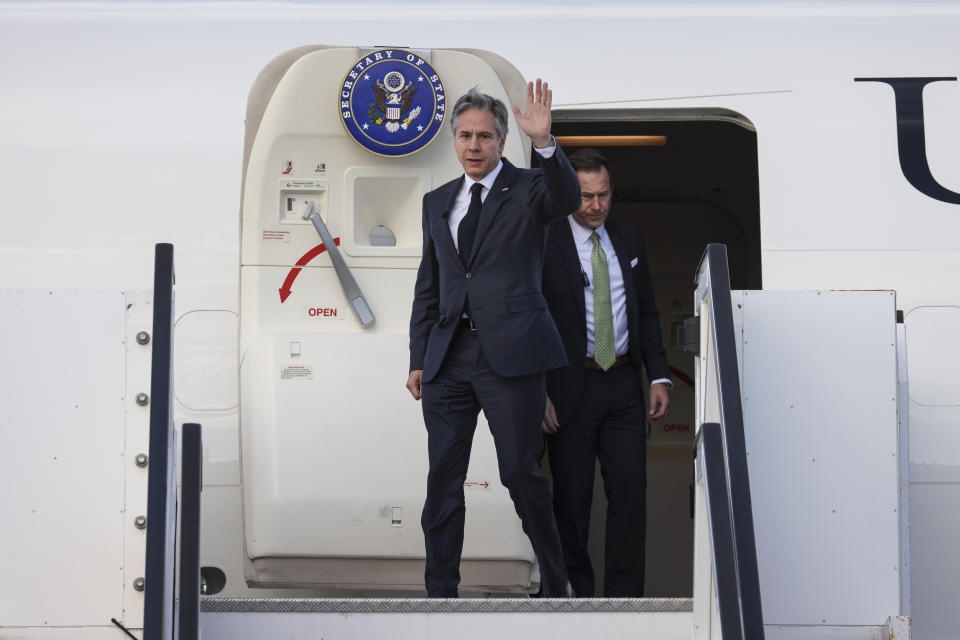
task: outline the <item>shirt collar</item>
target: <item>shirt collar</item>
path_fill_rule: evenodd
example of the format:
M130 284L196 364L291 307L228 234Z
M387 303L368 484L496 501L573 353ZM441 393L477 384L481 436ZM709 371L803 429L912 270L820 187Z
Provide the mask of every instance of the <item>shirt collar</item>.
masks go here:
M488 192L491 190L493 185L503 166L503 161L499 159L497 166L481 180L477 181L465 175L464 185L463 186L465 191L469 191L473 184L478 182L486 188Z
M605 224L601 224L598 228L592 230L579 224L575 219L572 214L568 215L568 219L574 239L576 244L584 244L590 242L590 236L593 231L596 231L602 242L606 235Z

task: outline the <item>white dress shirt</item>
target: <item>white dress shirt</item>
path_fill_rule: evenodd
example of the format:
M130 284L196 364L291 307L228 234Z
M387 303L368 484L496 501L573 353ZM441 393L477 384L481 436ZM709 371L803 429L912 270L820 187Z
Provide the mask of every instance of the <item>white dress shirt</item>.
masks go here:
M585 283L584 290L587 338L586 356L593 359L595 353L594 338L594 297L592 260L593 242L589 239L594 230L599 236L601 246L606 256L609 274L616 355L619 357L629 352L629 335L628 331L624 277L614 248L604 225L592 230L579 224L571 214L568 218ZM673 384L668 378L653 380L650 384L665 383L670 388Z

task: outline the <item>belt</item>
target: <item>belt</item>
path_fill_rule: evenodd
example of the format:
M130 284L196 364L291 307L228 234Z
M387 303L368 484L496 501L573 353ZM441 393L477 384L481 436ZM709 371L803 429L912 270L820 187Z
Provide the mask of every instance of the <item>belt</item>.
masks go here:
M616 358L610 369L631 363L631 360L629 354L625 354ZM592 358L588 357L585 360L585 367L588 369L598 369L600 368L596 361Z
M477 332L477 328L472 319L468 317L461 317L459 324L460 328L473 332Z

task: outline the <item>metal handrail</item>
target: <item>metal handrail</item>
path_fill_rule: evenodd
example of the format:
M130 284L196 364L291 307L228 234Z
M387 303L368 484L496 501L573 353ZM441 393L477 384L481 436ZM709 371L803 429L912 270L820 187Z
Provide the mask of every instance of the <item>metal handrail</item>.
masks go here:
M172 471L174 465L175 437L172 421L173 370L172 366L174 317L173 293L174 277L173 244L160 243L155 246L154 303L152 346L148 490L146 549L144 619L143 640L168 640L172 637L174 596L173 587L173 561L175 541L172 523L175 519L176 483Z
M727 482L727 467L724 457L721 424L704 422L697 436L703 452L706 493L711 532L712 548L721 633L721 637L727 640L745 640L743 633L743 621L739 604L739 592L732 523L730 511L730 494Z
M705 319L712 328L717 367L716 375L721 420L719 425L705 424L701 426L710 492L716 494L708 498L714 549L714 564L718 572L718 591L735 589L738 616L721 610L721 620L730 621L739 616L739 627L733 636L723 624L723 638L737 637L752 640L762 640L764 633L754 528L734 327L726 246L719 244L708 244L697 271L697 300L709 298L709 317ZM734 580L722 582L720 572L727 563L726 552L733 560ZM733 600L721 592L718 605L729 608Z
M202 451L201 424L187 423L182 426L181 500L180 507L180 545L178 581L179 601L177 628L177 640L199 640L200 588L200 509L202 485Z

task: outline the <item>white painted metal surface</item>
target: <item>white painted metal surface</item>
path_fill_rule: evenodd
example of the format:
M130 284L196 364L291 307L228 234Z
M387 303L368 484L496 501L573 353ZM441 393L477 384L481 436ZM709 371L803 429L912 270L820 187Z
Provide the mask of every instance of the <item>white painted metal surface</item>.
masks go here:
M0 619L3 627L49 627L103 625L123 615L124 547L124 411L140 409L124 393L124 295L109 292L1 291L0 296L0 357L4 379L0 385L0 484L3 488L2 579L0 583Z
M708 512L705 475L702 453L702 446L698 446L698 456L695 461L694 480L695 506L693 598L694 602L692 637L696 640L713 640L721 637L717 591L716 574L713 559L713 551Z
M125 408L123 469L124 473L123 570L122 590L123 598L123 615L118 620L130 627L142 626L144 605L144 592L134 589L136 578L144 577L146 538L146 530L136 527L137 518L147 514L147 492L149 457L146 466L136 463L140 453L149 456L149 406L143 407L136 403L135 398L140 393L150 393L151 385L152 335L153 312L152 293L142 292L128 292L124 295L126 322L124 340L126 353ZM151 338L146 344L140 344L136 338L143 331ZM99 621L105 625L109 619Z
M888 616L900 614L901 604L901 549L898 396L895 301L894 292L742 292L742 391L747 449L765 625L880 625Z
M910 493L910 425L909 380L906 353L907 348L905 327L898 312L898 322L896 327L897 349L898 417L899 509L900 531L899 536L900 558L900 614L894 624L894 628L900 628L909 623L912 614L911 595L911 559L910 520L911 516Z

